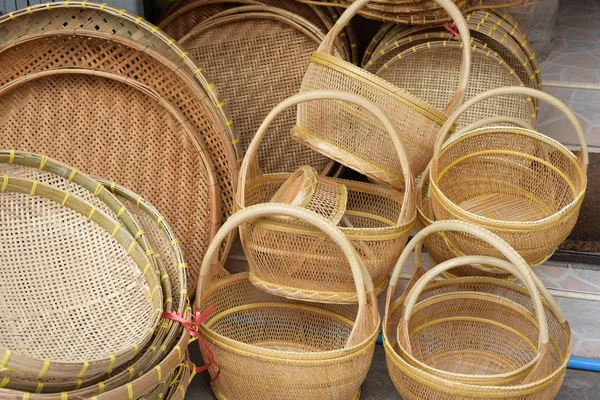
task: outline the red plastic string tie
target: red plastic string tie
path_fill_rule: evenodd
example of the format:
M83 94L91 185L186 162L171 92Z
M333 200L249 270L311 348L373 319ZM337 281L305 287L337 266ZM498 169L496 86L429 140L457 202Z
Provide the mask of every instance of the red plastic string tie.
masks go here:
M461 36L457 29L456 23L452 22L454 23L449 24L449 23L444 24L444 27L452 34L456 37L460 39L461 37Z

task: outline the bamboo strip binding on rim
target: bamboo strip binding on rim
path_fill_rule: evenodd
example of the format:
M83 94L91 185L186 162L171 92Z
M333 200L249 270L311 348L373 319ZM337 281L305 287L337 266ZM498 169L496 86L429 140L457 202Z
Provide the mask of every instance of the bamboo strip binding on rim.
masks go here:
M552 96L533 89L520 87L507 87L485 92L467 101L449 120L440 133L430 171L430 186L435 217L439 220L460 219L483 226L502 237L510 244L533 266L543 262L568 235L575 224L587 185L586 173L589 160L585 135L577 118L564 104ZM581 142L581 150L577 156L556 141L546 137L540 133L519 128L481 128L462 135L442 146L450 126L468 108L486 99L507 94L519 94L538 98L549 103L567 116ZM481 242L469 239L459 234L449 234L448 241L459 254L471 254L475 248L479 254L499 257L498 253Z
M385 286L389 272L405 244L416 217L414 201L414 183L407 154L390 120L373 104L359 96L340 92L312 91L293 96L278 105L265 119L254 138L240 172L240 185L238 191L239 209L269 201L289 176L288 174L275 175L262 173L256 154L269 127L279 114L290 107L309 102L333 101L359 107L379 122L395 147L397 157L402 168L405 187L403 192L373 184L325 178L320 179L347 186L348 197L345 213L341 220L341 229L348 237L363 259L378 293ZM240 231L243 246L249 261L252 282L264 290L292 298L324 302L356 302L356 295L344 256L335 244L317 230L305 224L288 221L256 220L244 224Z
M383 79L342 60L333 55L333 44L344 26L370 0L360 0L352 4L338 20L319 48L313 55L302 85L302 92L318 90L335 90L357 94L374 103L388 115L407 148L413 173L418 176L426 167L433 153L433 146L440 127L452 111L462 103L469 79L471 63L470 33L461 12L450 0L438 0L440 5L455 19L464 44L460 76L457 90L443 113ZM403 187L403 178L400 165L388 135L382 134L380 124L357 107L346 106L331 101L306 103L298 109L298 125L302 127L305 134L300 137L296 132L296 139L346 166L376 180L398 188Z
M230 218L217 234L203 262L196 303L203 308L214 306L215 310L209 320L200 326L200 333L208 343L219 363L209 369L216 389L227 399L279 399L283 397L294 399L352 398L357 393L370 365L380 321L372 282L360 259L343 233L323 218L302 208L280 204L252 206L241 211ZM326 233L341 249L348 258L358 294L358 305L337 305L299 302L265 293L251 285L247 274L238 274L224 280L214 282L210 275L211 264L218 263L216 251L221 241L230 229L234 229L250 220L274 215L289 217L305 221ZM262 320L268 325L243 323L249 318ZM299 329L305 332L298 336Z
M26 321L18 330L17 341L12 341L8 330L2 334L2 367L12 371L32 374L42 378L86 377L111 371L132 358L151 338L163 311L162 291L152 264L136 241L122 226L94 207L67 192L27 179L10 177L4 173L1 188L4 213L3 248L11 258L2 263L7 269L20 271L16 281L21 282L24 276L30 276L29 285L25 286L10 279L10 273L2 283L5 287L3 303L7 305L4 318L12 319L13 307L19 303L21 320L27 311L38 314L34 319L46 333L42 334ZM56 298L56 287L36 284L34 270L39 267L40 255L46 262L44 282L56 280L71 294L66 308L63 297ZM45 315L38 315L40 310L63 310ZM62 340L67 331L71 339L66 343ZM124 331L119 328L124 325L131 326L130 330ZM24 331L34 336L27 342ZM89 337L89 331L94 331L96 340ZM107 295L106 286L115 291ZM114 307L109 316L103 313ZM31 297L38 299L31 304Z

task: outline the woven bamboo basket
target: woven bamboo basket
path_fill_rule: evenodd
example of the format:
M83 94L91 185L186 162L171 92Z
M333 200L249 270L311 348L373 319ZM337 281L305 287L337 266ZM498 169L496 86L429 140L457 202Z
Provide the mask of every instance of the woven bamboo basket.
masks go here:
M49 378L88 377L113 370L134 357L144 345L150 341L163 311L162 291L151 262L132 236L119 224L93 206L69 193L35 181L4 174L2 183L3 221L3 248L8 257L2 264L6 270L3 282L3 309L4 329L0 351L3 355L1 367L7 371ZM40 259L45 265L44 274L39 273ZM131 326L129 330L122 330L121 326ZM42 314L39 310L54 310ZM65 342L65 334L71 339ZM89 331L96 333L90 338ZM29 284L22 285L25 278Z
M164 399L171 400L184 400L189 386L194 376L194 375L190 373L190 369L186 364L181 366L175 380L173 380L167 393Z
M551 399L555 397L560 388L571 352L571 332L561 309L533 272L527 268L525 261L499 237L481 228L458 221L445 221L435 223L417 234L410 243L405 254L400 258L391 280L387 296L383 338L390 376L401 396L406 399L434 398L439 399ZM394 300L395 293L401 271L412 249L419 251L424 239L429 235L436 234L444 231L459 231L484 241L493 246L509 260L508 268L522 267L516 273L521 274L520 278L527 279L531 288L531 280L544 298L537 298L544 307L549 334L548 345L543 356L543 365L550 368L535 368L519 383L507 384L488 382L483 385L470 384L453 379L446 379L423 368L418 360L406 358L407 354L400 351L397 329L402 320L407 290L401 298ZM534 303L527 290L506 281L482 277L470 277L445 280L431 283L425 287L420 297L417 307L447 296L470 294L481 296L492 296L497 299L501 297L528 310L534 309ZM460 264L460 258L443 264L442 270ZM466 258L463 263L484 262L488 264L492 262ZM540 331L536 329L532 333L536 338ZM430 273L438 273L441 269ZM504 357L509 353L503 352Z
M404 88L441 110L451 99L452 88L458 83L460 71L458 62L461 56L461 43L451 40L429 42L417 45L402 52L388 62L377 72L378 76L393 84ZM473 60L471 68L472 73L465 94L465 99L470 99L479 94L498 87L515 86L523 86L522 82L515 72L500 58L488 50L472 46ZM537 115L531 97L516 95L504 95L478 103L461 115L456 124L460 129L483 118L497 116L509 116L522 119L535 128Z
M349 49L348 54L349 52L350 57L345 59L351 60L349 61L358 66L358 41L355 30L352 24L347 24L343 30L340 34L339 39L342 43L342 45ZM323 7L325 13L330 16L331 23L327 24L326 28L323 32L328 32L333 26L338 19L339 19L340 15L334 7ZM321 9L318 6L317 9Z
M207 195L219 197L219 188L224 219L233 211L233 199L238 167L237 158L230 142L238 138L225 121L229 120L213 85L180 47L153 25L128 12L105 5L69 1L57 3L47 3L0 17L1 85L38 72L67 68L86 69L89 74L108 73L118 74L131 89L114 89L115 98L100 93L113 92L113 88L96 89L96 82L80 88L75 97L68 93L61 97L52 96L52 106L35 109L26 119L31 121L32 128L20 121L11 128L32 134L40 126L35 120L56 121L59 117L68 120L58 133L49 129L60 125L54 122L45 128L52 139L69 136L63 155L44 149L28 148L2 143L2 147L42 153L81 167L91 174L117 180L145 196L169 218L184 244L189 259L192 284L210 237L208 232L215 231L220 221L219 211L213 208L214 201ZM70 141L71 137L82 136L81 129L98 134L106 124L111 124L111 131L120 132L125 125L130 136L142 131L147 143L132 142L129 148L120 142L97 140L95 146L80 146L95 150L94 156L85 157L74 163L71 149L79 142ZM118 92L126 92L142 86L151 89L181 115L181 119L163 117L165 111L156 105L142 104L137 107L128 107L136 100L127 98L118 101ZM138 165L143 166L143 173L131 165L132 154L140 154ZM75 136L72 113L81 118L79 130ZM163 132L177 131L177 141L169 141ZM3 104L3 110L11 110L16 119L22 104L15 110L8 104ZM103 143L114 143L104 156L99 151ZM118 175L97 170L100 164L106 169L118 169ZM126 172L146 179L123 179ZM216 172L216 186L205 177ZM224 257L235 237L231 237L223 251ZM153 191L160 184L168 185L167 189ZM54 112L59 106L71 112ZM127 122L119 121L122 114L127 114ZM127 113L116 111L125 104ZM196 210L195 218L190 218L190 210ZM172 178L193 175L193 179ZM191 131L194 135L188 138L184 131ZM156 159L177 161L157 163ZM97 96L96 103L85 108ZM207 161L212 161L212 167L205 166ZM92 166L90 160L101 160ZM128 158L122 159L123 152L127 152ZM162 143L150 146L160 139ZM189 210L183 216L181 209ZM58 139L51 143L61 144Z
M311 55L323 38L322 32L307 20L276 8L263 6L244 6L220 13L198 25L178 41L195 60L206 67L213 77L219 82L240 135L241 154L245 154L253 136L267 113L281 101L298 92ZM302 165L311 165L320 172L329 172L334 164L330 159L293 141L289 133L295 122L295 113L291 110L272 129L273 133L260 152L261 164L266 172L292 172ZM237 70L236 74L230 73L233 65Z
M311 58L311 62L302 84L302 91L333 90L357 94L374 103L388 115L407 148L413 173L417 175L423 171L431 158L433 146L440 127L457 105L461 103L468 83L471 61L471 46L464 46L459 85L454 97L443 113L392 84L333 55L333 44L343 27L370 0L359 0L347 9ZM387 134L382 131L378 122L358 107L342 105L335 101L306 103L298 108L298 125L303 128L294 132L296 139L342 164L376 180L398 188L403 188L403 177L395 149ZM457 7L450 0L438 0L456 20L464 42L468 44L470 39L466 23Z
M236 399L354 399L357 394L370 366L380 321L372 283L361 260L344 234L325 219L302 208L280 204L251 206L233 215L217 234L204 260L196 300L202 308L213 306L214 312L199 330L207 345L201 347L206 359L206 348L210 348L216 361L208 370L213 378L213 389L219 398ZM249 281L248 273L238 274L214 283L210 273L211 264L218 263L216 250L230 228L235 229L247 221L273 215L286 216L306 221L324 232L340 247L348 259L359 298L358 304L338 305L298 302L257 290Z
M291 174L263 174L258 162L257 151L270 125L284 110L302 103L335 100L338 104L357 105L375 118L388 133L400 159L406 184L404 192L378 185L334 179L323 179L331 184L343 184L347 191L347 200L344 214L340 222L341 228L363 259L378 293L385 286L389 273L406 242L416 216L414 201L414 184L406 152L390 121L377 107L358 96L345 93L316 91L304 93L292 97L279 104L266 118L254 138L240 172L240 185L238 191L239 209L269 201ZM343 254L334 243L316 229L298 221L285 220L273 221L256 220L244 224L240 231L243 246L249 261L251 281L263 290L292 298L326 302L338 302L357 301L352 278Z
M447 380L480 385L506 385L534 380L532 376L555 368L559 361L550 355L549 330L539 291L530 275L526 275L530 269L526 263L519 269L503 260L482 256L469 256L447 261L431 269L418 280L407 295L402 319L397 328L398 352L412 365ZM500 296L487 293L474 293L453 283L454 291L431 297L416 304L420 295L436 276L455 267L467 266L473 264L490 265L523 279L534 306L533 315L531 310ZM427 346L433 340L437 340L435 346Z
M180 312L184 311L173 307L173 301L167 300L172 298L172 289L168 280L168 272L156 258L154 242L146 234L127 207L108 191L96 180L69 166L43 156L11 150L12 151L0 151L0 173L7 173L11 176L36 180L41 183L66 191L83 199L115 220L119 220L137 241L153 263L157 274L161 279L164 302L163 310L167 312L175 311ZM0 377L5 387L22 390L40 392L56 392L72 390L92 385L106 378L106 373L83 379L74 376L63 379L41 379L37 377L29 377L9 372L0 372ZM162 346L168 331L167 327L160 323L154 333L150 348ZM144 352L140 351L128 366L140 371L147 364L149 359L143 356Z
M465 103L449 121L440 134L430 172L430 190L434 214L437 220L460 219L485 227L503 238L521 254L529 264L533 266L543 262L568 235L576 222L587 185L588 156L584 133L575 115L562 102L547 94L528 88L509 88L496 89L479 95ZM581 150L577 156L558 142L535 131L516 128L481 128L462 135L442 146L451 125L465 110L483 100L509 94L519 94L538 98L549 103L567 116L581 142ZM479 241L474 241L459 234L448 234L447 239L458 254L472 254L475 248L479 254L497 257L498 253Z
M429 170L427 169L421 176L420 180L417 187L416 203L417 213L416 226L419 231L430 225L435 221L429 193ZM436 265L453 258L457 257L456 253L451 249L446 241L445 237L441 232L427 236L424 240L424 246L427 251L429 261L434 265ZM506 279L511 277L493 269L487 268L480 266L464 266L456 267L444 273L447 277L456 277L481 276L488 277ZM453 137L458 137L464 132L468 132L483 126L494 125L508 124L528 129L534 129L523 121L515 118L503 117L494 117L482 120L476 123L466 127L460 132L456 133ZM418 265L417 268L422 268L422 265Z
M539 86L535 72L527 55L516 41L503 28L484 18L485 14L474 13L466 16L467 23L470 29L472 38L472 45L474 40L484 45L479 47L486 51L489 49L496 53L514 72L527 87L538 88ZM372 72L376 72L390 60L407 49L422 43L440 39L447 39L452 33L442 26L426 27L418 30L412 29L402 29L390 38L384 38L390 43L378 49L367 62L366 69Z

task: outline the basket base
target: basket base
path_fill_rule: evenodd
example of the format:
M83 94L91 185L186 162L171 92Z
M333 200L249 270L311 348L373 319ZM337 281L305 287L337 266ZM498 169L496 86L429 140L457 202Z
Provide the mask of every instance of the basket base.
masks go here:
M213 393L218 400L230 400L221 393L216 387L216 386L211 384L211 389ZM360 395L361 393L359 389L359 392L354 396L352 400L358 400L360 399Z
M526 199L506 194L494 193L496 194L488 194L475 197L460 203L459 205L463 210L485 217L496 220L525 222L529 221L534 222L549 216L542 208Z

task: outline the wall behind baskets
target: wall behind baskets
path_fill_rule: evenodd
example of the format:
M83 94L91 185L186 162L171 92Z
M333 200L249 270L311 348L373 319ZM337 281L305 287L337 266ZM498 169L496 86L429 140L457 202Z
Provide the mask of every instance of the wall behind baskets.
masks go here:
M0 15L1 15L33 5L54 2L53 0L0 0ZM144 0L104 0L103 2L119 8L126 9L140 16L144 16Z

